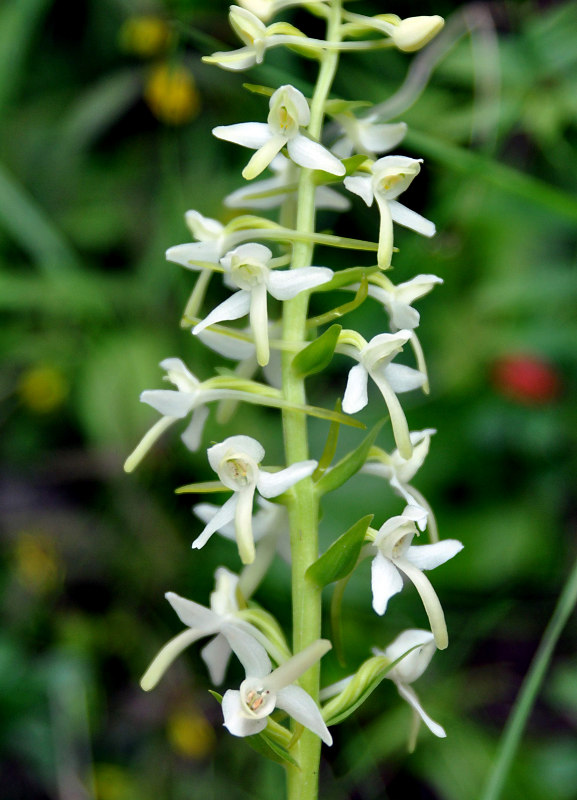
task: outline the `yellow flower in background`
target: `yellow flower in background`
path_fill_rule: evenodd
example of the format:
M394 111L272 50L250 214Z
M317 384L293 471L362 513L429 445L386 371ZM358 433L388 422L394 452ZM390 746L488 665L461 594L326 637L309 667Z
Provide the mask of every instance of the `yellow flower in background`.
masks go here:
M14 571L20 583L33 593L44 593L50 591L60 582L63 572L63 568L61 564L52 539L44 534L31 531L23 531L19 536L14 546L13 552L14 560Z
M167 724L168 728L168 735L172 748L178 755L191 759L202 759L211 753L216 743L216 738L213 728L198 710L177 711L169 716Z
M144 58L156 57L165 53L171 44L172 32L164 19L151 15L137 15L129 18L121 27L119 36L120 46L125 51Z
M30 411L42 414L51 412L62 404L68 393L69 387L64 375L58 368L48 365L35 365L22 373L17 389L22 402Z
M200 108L200 97L192 73L182 65L174 65L162 63L152 69L146 82L144 93L145 100L154 115L163 123L176 126L185 124L196 116Z

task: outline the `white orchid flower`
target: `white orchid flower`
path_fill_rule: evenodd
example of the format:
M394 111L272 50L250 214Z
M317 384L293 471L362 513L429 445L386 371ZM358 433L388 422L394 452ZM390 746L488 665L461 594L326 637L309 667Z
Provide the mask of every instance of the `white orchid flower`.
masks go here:
M268 21L274 17L280 11L286 8L305 5L317 5L327 2L327 0L238 0L240 6L251 12L264 22Z
M433 635L430 631L417 629L410 629L403 632L383 651L376 649L372 650L375 656L384 656L393 662L400 658L403 653L407 653L397 665L387 673L386 678L394 682L401 697L408 702L413 710L415 723L413 729L409 750L413 750L421 719L433 734L440 738L446 738L446 733L443 727L437 723L425 712L415 692L410 685L424 673L437 649Z
M396 444L403 455L408 459L411 455L412 449L407 422L403 410L395 394L410 391L423 385L424 375L419 371L404 365L391 364L392 359L402 351L404 345L411 337L411 331L404 330L391 334L380 334L372 338L368 343L357 334L348 337L346 332L341 333L343 343L339 340L336 350L360 362L350 370L342 406L344 413L355 414L368 404L368 378L371 377L378 387L388 408Z
M287 563L291 563L290 536L290 528L287 508L282 504L270 502L259 496L257 500L258 509L252 519L253 538L256 545L255 559L252 563L244 567L240 575L239 587L243 596L247 599L252 596L254 592L264 577L277 552ZM193 506L193 512L204 524L209 524L220 510L220 506L210 503L201 503ZM217 531L224 537L232 541L236 540L236 533L234 521L230 522L220 527Z
M256 490L263 498L272 498L281 495L296 483L312 474L317 465L315 460L298 462L276 473L270 473L260 469L259 465L265 454L264 449L257 440L247 436L240 435L230 437L208 449L207 453L210 465L218 475L224 486L232 490L233 494L210 521L193 543L193 548L200 549L216 531L234 519L237 542L241 559L245 565L254 562L255 552L252 525L252 514L253 500Z
M380 302L389 317L392 331L404 329L414 329L419 326L420 317L419 312L411 306L415 301L430 293L435 286L443 283L443 279L434 275L428 274L417 275L409 281L394 285L385 274L379 273L369 278L368 295Z
M413 582L423 602L435 640L437 647L442 650L448 646L448 637L444 615L439 599L427 577L423 574L423 570L432 569L446 562L463 549L462 543L456 540L446 540L428 545L412 546L412 540L418 533L414 520L420 516L420 510L407 506L403 514L388 519L375 535L373 546L376 551L372 564L372 585L373 607L377 614L382 615L386 612L389 599L403 589L402 573Z
M238 616L240 611L237 594L239 578L227 569L220 567L215 572L215 591L210 595L210 609L169 591L165 596L187 629L171 640L161 649L148 668L141 681L141 687L146 691L153 689L171 664L182 651L191 644L203 638L214 637L209 644L200 652L208 668L211 679L216 686L222 683L230 657L233 650L242 663L255 652L259 654L261 659L267 658L265 647L271 649L271 644L258 629Z
M283 85L272 94L269 103L269 113L267 123L249 122L217 127L213 129L213 134L218 138L257 150L242 172L243 177L248 180L255 178L268 166L285 145L292 161L303 167L325 171L338 176L344 175L346 170L342 162L321 145L301 133L301 127L306 127L310 120L310 111L308 103L303 94L291 85Z
M297 180L292 161L279 153L272 161L268 167L275 173L274 177L252 183L233 192L224 198L224 204L230 208L268 209L280 206L284 202L290 190L294 194L297 184ZM321 185L315 188L315 207L319 209L326 209L340 211L346 211L350 206L349 200L330 187Z
M147 390L141 393L140 400L161 413L162 417L146 434L125 462L124 469L128 472L133 471L160 436L172 425L192 412L191 421L181 437L188 449L194 451L199 448L205 423L209 413L207 406L209 402L228 400L241 400L259 402L263 396L231 388L223 387L223 379L218 376L202 382L191 372L179 358L167 358L159 364L167 372L165 379L176 386L176 390ZM234 377L228 382L233 384Z
M434 515L429 504L420 492L409 483L422 465L429 451L431 436L436 433L436 429L425 429L409 433L412 446L412 455L408 458L403 458L398 449L389 454L379 448L373 448L368 459L361 469L361 473L377 476L386 480L397 495L404 499L409 506L422 509L422 517L414 520L421 531L425 530L428 522L432 541L439 540Z
M332 147L331 151L340 158L346 158L355 153L365 154L370 157L391 150L399 144L406 134L407 126L405 122L393 123L378 123L378 115L373 114L362 117L355 116L351 111L335 115L335 120L343 130L344 134Z
M266 246L254 243L242 245L226 254L221 260L226 276L239 290L218 306L201 322L195 326L192 333L197 334L212 324L228 320L235 320L249 314L252 333L254 338L258 363L263 366L268 363L270 355L268 336L267 292L280 301L290 299L302 292L310 290L329 281L333 276L332 270L322 267L304 267L297 270L277 272L271 270L272 252Z
M320 659L332 647L329 641L320 639L298 653L272 672L269 658L262 648L251 653L249 658L240 659L245 667L246 677L238 690L228 690L223 697L222 702L224 725L233 735L241 737L257 734L266 728L268 716L277 708L284 710L294 719L320 737L325 744L332 745L332 737L323 719L319 708L310 695L299 686L295 685L295 681Z
M422 159L417 160L404 156L388 155L369 165L370 175L356 175L345 178L344 183L347 189L361 197L369 207L375 199L380 213L379 247L377 257L379 266L384 269L390 266L393 249L393 221L430 238L435 234L435 224L395 200L407 188L419 172Z

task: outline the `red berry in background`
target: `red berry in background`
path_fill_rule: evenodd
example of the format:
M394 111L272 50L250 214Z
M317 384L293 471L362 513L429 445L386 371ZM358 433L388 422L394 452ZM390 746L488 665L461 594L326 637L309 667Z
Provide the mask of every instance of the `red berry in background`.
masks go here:
M546 404L554 400L559 395L561 388L561 382L558 374L549 363L533 355L512 355L505 356L497 361L493 367L492 374L492 381L496 390L510 399L526 405L537 405Z

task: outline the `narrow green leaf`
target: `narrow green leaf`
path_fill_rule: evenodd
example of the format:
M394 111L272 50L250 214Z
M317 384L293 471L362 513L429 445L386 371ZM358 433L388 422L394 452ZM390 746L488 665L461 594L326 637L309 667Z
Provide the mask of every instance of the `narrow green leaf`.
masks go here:
M193 493L210 493L214 492L231 491L219 481L208 481L206 482L194 483L180 487L174 490L176 494Z
M367 515L358 521L335 541L330 546L324 554L307 569L306 577L320 587L324 587L330 583L343 579L352 572L357 563L366 533L374 515Z
M352 312L362 304L368 295L368 281L365 275L362 280L353 300L339 306L326 313L307 320L307 325L312 327L324 324L340 318L348 313Z
M313 481L317 482L331 464L336 452L340 427L339 421L333 421L330 426L323 452L319 460L318 465L312 476ZM342 404L340 398L335 402L335 412L340 413Z
M254 94L263 95L269 97L271 97L275 90L274 88L268 87L263 85L247 83L243 83L243 88L248 91Z
M266 731L255 735L245 737L244 741L254 750L265 757L275 762L284 766L288 765L300 769L298 761L283 747L267 735Z
M292 368L297 377L303 378L322 371L329 365L332 360L342 326L334 324L320 336L309 344L295 356L292 362Z
M333 592L330 608L331 639L333 644L333 649L340 664L344 666L346 661L345 657L342 637L341 612L342 604L344 593L350 577L350 575L337 582Z
M24 63L31 43L35 35L36 31L49 4L49 0L13 0L9 3L5 0L0 10L0 116L4 116L6 106L18 90L21 79L25 72Z
M326 472L319 480L316 485L319 496L325 494L338 488L361 469L367 459L369 451L373 444L384 422L384 419L377 424L356 449L350 452L331 469Z

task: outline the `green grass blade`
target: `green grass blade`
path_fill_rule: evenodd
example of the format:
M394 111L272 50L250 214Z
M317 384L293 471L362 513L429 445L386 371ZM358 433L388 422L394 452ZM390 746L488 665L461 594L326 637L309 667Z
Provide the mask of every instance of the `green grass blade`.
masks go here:
M577 604L577 561L576 561L560 596L556 607L545 631L517 698L513 709L504 729L494 764L486 785L480 796L480 800L498 800L502 796L508 774L520 742L525 727L541 686L555 647L564 627Z

